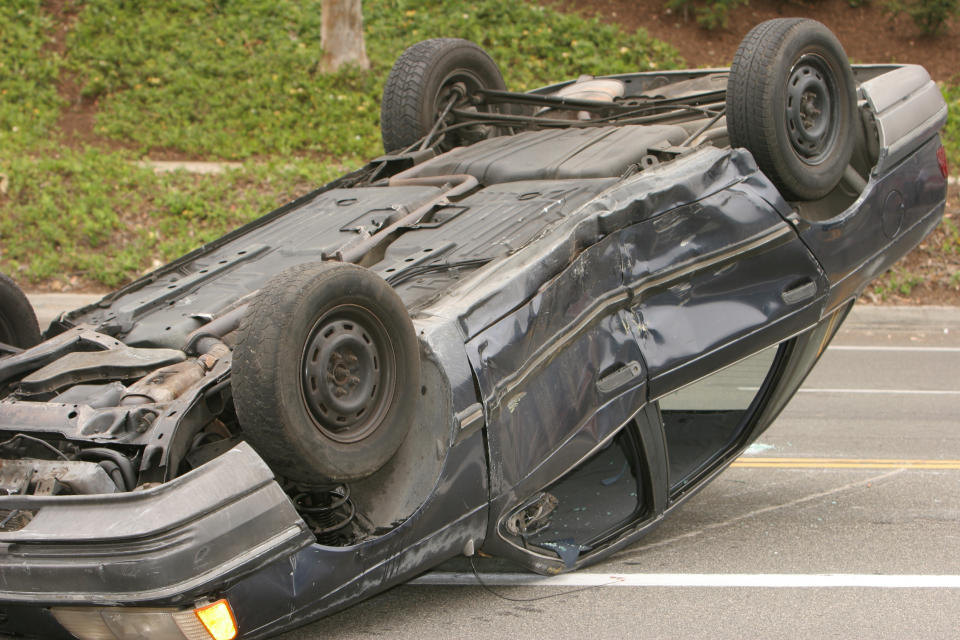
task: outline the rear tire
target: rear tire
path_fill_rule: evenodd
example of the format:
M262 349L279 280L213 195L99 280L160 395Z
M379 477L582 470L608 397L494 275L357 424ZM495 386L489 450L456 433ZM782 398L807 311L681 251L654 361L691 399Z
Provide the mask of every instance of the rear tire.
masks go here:
M420 42L406 49L393 66L384 87L381 104L381 131L384 148L388 153L409 147L428 135L449 100L455 95L461 96L456 103L457 108L471 108L469 98L478 89L506 90L506 86L499 69L491 57L478 45L463 39L438 38ZM441 150L472 143L490 135L496 128L478 124L442 135L438 143ZM446 117L447 124L455 122L451 114Z
M840 181L854 151L856 107L855 81L845 53L837 38L821 23L808 19L791 18L769 20L754 27L740 44L731 67L727 91L727 122L731 145L749 150L762 170L790 200L813 200L826 196Z
M39 343L41 338L40 331L34 309L25 295L15 282L4 274L0 274L0 342L22 349L27 349Z
M233 386L237 413L246 438L278 474L307 485L322 485L352 481L371 475L390 459L403 442L416 414L420 372L418 342L407 310L390 285L368 270L352 264L324 262L299 265L274 276L255 297L240 326L233 358Z

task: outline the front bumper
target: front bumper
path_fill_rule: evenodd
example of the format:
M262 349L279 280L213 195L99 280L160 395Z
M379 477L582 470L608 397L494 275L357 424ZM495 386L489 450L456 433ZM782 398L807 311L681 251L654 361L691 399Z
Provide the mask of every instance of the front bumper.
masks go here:
M247 444L240 444L215 460L168 483L142 491L119 494L63 497L0 496L0 511L22 510L33 513L31 521L19 530L0 533L0 610L6 605L124 604L183 605L222 589L235 580L271 562L290 555L313 542L313 536L261 458ZM0 617L0 632L5 624Z

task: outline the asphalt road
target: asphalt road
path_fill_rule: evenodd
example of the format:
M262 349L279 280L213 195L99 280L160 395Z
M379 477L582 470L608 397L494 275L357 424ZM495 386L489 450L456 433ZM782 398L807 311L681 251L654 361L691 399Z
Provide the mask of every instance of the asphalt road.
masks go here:
M467 562L456 560L420 579L281 637L285 640L389 638L582 638L960 638L960 310L895 310L859 308L784 413L742 460L666 519L657 531L604 563L564 577L566 584L538 585L540 578L494 560L480 560L476 567L487 582L498 595L478 586Z
M476 567L490 589L479 586L465 559L457 559L415 581L281 637L286 640L371 638L579 638L960 638L960 309L891 309L859 307L785 412L741 460L664 521L650 536L605 562L552 583L496 560L481 559Z

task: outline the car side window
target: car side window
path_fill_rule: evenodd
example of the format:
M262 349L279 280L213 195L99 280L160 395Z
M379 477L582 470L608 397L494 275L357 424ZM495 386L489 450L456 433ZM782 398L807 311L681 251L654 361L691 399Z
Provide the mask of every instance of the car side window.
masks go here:
M774 368L778 347L774 345L661 398L659 404L663 422L669 462L670 486L671 494L675 494L724 454L737 444L760 394L764 382Z

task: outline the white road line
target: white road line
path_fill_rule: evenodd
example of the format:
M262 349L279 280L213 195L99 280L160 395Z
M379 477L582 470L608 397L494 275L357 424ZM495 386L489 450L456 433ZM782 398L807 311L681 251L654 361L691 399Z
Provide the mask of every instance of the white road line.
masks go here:
M836 389L814 388L802 388L797 391L800 393L821 393L860 394L908 395L960 395L960 390L916 390L894 389Z
M923 588L960 589L960 575L933 575L817 574L609 574L575 572L568 574L546 577L523 573L480 573L480 579L488 586L570 587L610 586L619 587L704 587L815 588L877 588L890 589ZM480 586L474 574L463 572L430 572L413 580L406 584L418 586Z
M916 390L894 389L867 389L845 388L809 388L803 387L798 390L798 393L813 393L826 394L830 393L841 394L872 394L895 395L960 395L960 390ZM754 392L758 391L758 387L737 387L738 391Z
M920 352L943 353L956 353L960 352L960 347L934 347L912 346L870 346L848 345L830 345L827 350L830 351L866 351L889 352Z

